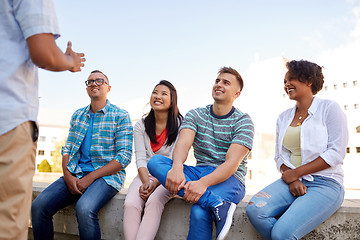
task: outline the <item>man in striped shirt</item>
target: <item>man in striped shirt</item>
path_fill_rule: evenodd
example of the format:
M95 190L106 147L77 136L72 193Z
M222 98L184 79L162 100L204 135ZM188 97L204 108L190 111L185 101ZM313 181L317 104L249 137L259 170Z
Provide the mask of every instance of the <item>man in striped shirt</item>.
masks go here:
M58 210L76 202L76 214L78 222L80 239L101 239L101 234L97 214L100 209L122 188L125 178L125 167L130 163L132 152L133 130L129 114L125 111L110 103L107 99L107 95L111 88L107 76L100 71L94 70L85 82L87 92L91 100L91 104L76 111L72 116L68 138L62 150L63 159L62 164L63 176L48 187L35 199L32 205L32 220L34 239L53 239L53 230L52 217Z
M215 219L216 233L216 240L224 239L229 231L236 205L245 196L245 188L244 177L246 173L246 157L252 146L254 130L251 118L246 114L233 107L234 100L239 97L243 86L243 80L237 71L229 67L223 67L219 71L212 90L213 104L205 107L193 109L187 113L180 129L179 138L175 146L172 160L162 156L155 156L149 161L148 166L150 173L158 179L171 193L180 195L185 200L194 204L191 211L188 239L193 240L212 239L212 224ZM197 162L195 167L184 165L191 145Z

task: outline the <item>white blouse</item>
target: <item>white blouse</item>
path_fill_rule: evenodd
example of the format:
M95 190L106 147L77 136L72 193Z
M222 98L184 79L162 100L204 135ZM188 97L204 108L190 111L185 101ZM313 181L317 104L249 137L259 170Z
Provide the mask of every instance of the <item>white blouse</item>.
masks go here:
M313 101L308 111L308 117L302 122L300 141L302 161L302 165L306 164L314 160L320 156L325 162L331 166L330 168L311 174L314 175L318 175L328 177L336 180L341 184L343 184L343 176L344 176L342 168L343 160L345 157L348 140L347 120L345 114L336 102L329 100L321 99L314 97ZM290 168L294 169L295 168L290 161L290 152L282 145L285 133L294 118L296 106L283 112L278 118L277 122L276 139L275 160L279 171L282 164L284 164ZM301 178L311 181L314 179L311 175L306 175Z

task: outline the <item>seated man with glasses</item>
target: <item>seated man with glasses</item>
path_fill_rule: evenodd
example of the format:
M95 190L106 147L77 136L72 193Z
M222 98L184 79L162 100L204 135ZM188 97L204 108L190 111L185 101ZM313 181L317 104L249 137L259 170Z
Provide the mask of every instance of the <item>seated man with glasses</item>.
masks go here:
M44 190L33 202L31 211L34 239L53 239L53 225L52 218L55 213L66 206L76 203L76 215L81 239L102 239L97 215L99 210L122 188L125 178L125 168L131 161L132 150L133 130L129 114L125 111L110 103L107 99L107 95L111 88L107 76L100 71L96 70L90 73L89 79L85 81L86 89L91 101L90 105L76 111L73 115L71 120L68 138L62 150L62 160L63 176Z

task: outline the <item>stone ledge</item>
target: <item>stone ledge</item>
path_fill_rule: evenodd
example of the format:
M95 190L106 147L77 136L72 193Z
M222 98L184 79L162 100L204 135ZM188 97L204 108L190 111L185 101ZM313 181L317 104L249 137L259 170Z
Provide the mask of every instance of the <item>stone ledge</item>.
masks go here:
M326 221L302 239L308 240L331 239L345 240L360 239L360 200L345 200L340 209ZM189 217L191 205L179 198L175 198L168 202L164 210L159 230L155 240L181 240L186 239L189 226ZM113 240L120 239L124 239L123 232L123 205L126 194L126 191L122 191L113 198L99 213L99 220L103 239L109 239ZM234 215L234 221L227 239L250 240L258 240L262 239L250 223L245 212L245 208L251 196L246 196L242 202L238 204L237 208ZM69 206L58 212L54 217L54 225L55 239L63 240L74 239L78 239L78 232L74 206ZM42 183L33 183L33 200L48 184ZM33 239L31 226L30 226L28 239Z

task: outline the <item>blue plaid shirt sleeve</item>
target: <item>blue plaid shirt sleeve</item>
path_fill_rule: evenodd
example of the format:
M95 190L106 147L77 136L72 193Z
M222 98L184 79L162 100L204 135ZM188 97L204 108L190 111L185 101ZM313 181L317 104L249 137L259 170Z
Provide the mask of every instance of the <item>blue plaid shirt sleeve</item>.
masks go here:
M70 122L70 126L67 140L66 141L64 146L63 146L61 151L61 155L68 154L70 154L71 147L74 143L74 125L73 123L74 115L73 115Z
M117 152L115 159L116 160L121 164L123 170L124 169L130 164L132 154L133 132L132 122L128 113L127 113L122 116L118 125L117 124L115 141L116 145L116 154Z

